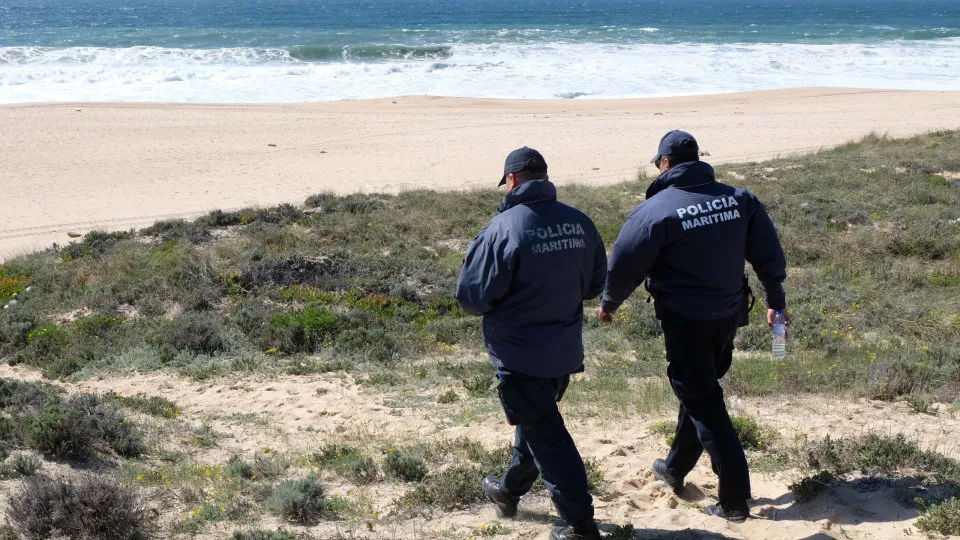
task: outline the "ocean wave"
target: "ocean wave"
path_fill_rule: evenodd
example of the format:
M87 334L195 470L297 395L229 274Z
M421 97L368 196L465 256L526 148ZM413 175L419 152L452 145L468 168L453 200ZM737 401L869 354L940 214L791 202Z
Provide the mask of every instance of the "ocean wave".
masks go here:
M960 90L960 38L923 42L903 40L874 44L805 45L801 44L714 44L507 43L463 44L436 46L394 46L370 49L359 55L334 55L334 48L302 54L317 59L296 59L289 49L168 49L144 46L123 49L0 47L0 103L44 101L287 102L372 98L414 94L495 98L586 99L701 94L794 87L819 86L943 90Z
M439 60L451 57L451 47L446 45L430 46L386 45L347 46L295 46L288 48L245 48L189 49L146 46L123 48L91 47L77 47L63 48L22 46L18 47L0 47L0 65L140 64L236 64L241 65L298 62L388 61L393 60Z
M308 61L363 60L389 60L402 59L406 60L439 59L449 58L451 54L451 47L446 45L428 46L386 45L369 45L367 46L296 46L289 49L289 56L294 59Z

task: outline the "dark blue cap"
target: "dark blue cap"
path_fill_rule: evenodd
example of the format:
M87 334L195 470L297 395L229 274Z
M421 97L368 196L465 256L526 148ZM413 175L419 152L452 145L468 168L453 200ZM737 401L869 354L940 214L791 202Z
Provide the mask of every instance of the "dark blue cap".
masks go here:
M504 174L498 186L503 186L506 182L506 176L509 174L524 171L529 171L535 173L547 173L547 165L545 160L541 154L536 150L525 146L513 151L507 156L504 167Z
M662 156L673 156L690 158L699 156L699 150L698 143L692 135L686 132L678 130L673 130L664 135L659 144L658 153L649 163L653 164Z

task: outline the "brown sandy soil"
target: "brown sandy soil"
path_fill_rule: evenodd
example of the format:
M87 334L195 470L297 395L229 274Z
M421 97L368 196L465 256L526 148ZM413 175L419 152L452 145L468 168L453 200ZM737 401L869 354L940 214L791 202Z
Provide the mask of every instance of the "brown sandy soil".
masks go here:
M899 136L960 127L960 92L921 92L817 88L706 96L628 100L487 100L421 97L309 104L245 105L123 104L40 104L0 106L0 258L68 240L67 232L83 233L93 229L114 230L148 225L159 219L194 216L211 210L302 201L309 195L323 191L350 192L397 191L416 188L457 189L495 186L507 151L526 144L542 149L551 167L551 178L561 183L608 184L634 179L640 165L648 162L665 130L681 128L694 132L714 163L764 159L834 146L873 132Z
M387 440L401 444L444 438L468 437L492 448L509 444L511 434L493 400L463 400L453 405L437 405L435 399L403 405L403 397L360 386L348 375L329 374L268 379L249 377L200 383L169 374L156 373L85 381L66 385L70 391L158 395L174 401L184 412L178 421L192 426L206 420L221 437L216 448L190 450L194 463L221 464L233 453L245 454L265 448L302 456L333 440L370 445ZM669 538L797 539L802 538L894 539L917 533L911 526L918 513L898 505L894 486L849 483L808 504L795 504L787 486L802 475L798 470L753 474L755 518L739 526L702 514L702 506L715 502L717 482L705 457L688 479L687 491L679 498L651 476L650 463L667 452L663 436L650 432L646 426L673 416L669 410L656 414L609 421L595 415L587 418L571 410L567 421L584 457L602 462L606 483L596 502L598 519L606 525L633 523L642 534L664 533ZM913 413L905 404L819 396L793 396L776 399L734 399L733 409L755 416L763 425L779 431L778 445L789 450L797 437L854 436L866 433L904 434L924 447L960 457L957 446L960 423L953 412L942 406L936 416ZM498 522L490 505L420 518L391 517L394 501L406 491L403 485L386 483L355 489L333 475L323 477L332 493L367 500L378 514L371 533L366 520L327 522L308 530L286 525L267 515L253 525L268 529L280 526L311 533L319 539L339 533L348 538L471 538L479 527L499 523L507 531L495 537L507 539L545 538L555 513L543 493L524 498L520 520ZM238 527L232 523L210 525L199 538L222 538ZM0 376L36 380L38 375L22 367L1 366ZM175 500L158 502L166 520L184 511ZM464 410L480 411L465 419Z

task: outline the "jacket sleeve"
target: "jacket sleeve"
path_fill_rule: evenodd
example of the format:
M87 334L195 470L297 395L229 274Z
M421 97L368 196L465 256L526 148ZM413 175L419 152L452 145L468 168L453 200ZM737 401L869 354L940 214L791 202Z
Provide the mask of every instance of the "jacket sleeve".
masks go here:
M472 315L484 315L492 311L506 294L510 287L513 275L513 267L512 254L508 248L508 239L488 225L477 236L468 249L462 270L458 278L456 294L458 301L465 312Z
M608 273L606 249L601 236L594 226L594 233L596 246L594 255L593 270L590 285L585 294L584 300L589 300L597 297L603 292Z
M602 300L602 307L605 312L611 313L617 310L620 306L647 277L665 241L663 224L645 217L641 204L627 219L615 243L610 257L607 281Z
M785 309L786 305L785 294L782 283L786 278L786 261L775 226L760 201L751 194L752 199L756 207L756 211L751 214L748 226L746 249L746 258L753 268L764 287L768 308L779 310Z

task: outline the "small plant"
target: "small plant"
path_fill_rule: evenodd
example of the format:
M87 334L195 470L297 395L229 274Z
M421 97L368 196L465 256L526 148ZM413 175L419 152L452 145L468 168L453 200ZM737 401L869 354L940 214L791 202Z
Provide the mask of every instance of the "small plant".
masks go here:
M217 445L217 440L219 436L213 428L213 427L205 422L203 422L198 428L194 429L194 433L188 440L190 445L200 448L210 448Z
M149 538L152 525L137 493L108 478L90 475L84 475L78 478L71 479L36 476L26 481L10 499L10 511L8 515L18 532L29 539L47 539L55 536L73 538L103 538L137 540Z
M484 397L489 393L492 381L490 376L483 374L485 375L476 375L462 380L463 386L471 397Z
M915 395L911 395L906 398L906 402L913 411L919 414L935 414L931 409L933 402L931 398L927 395L917 394Z
M637 531L631 523L623 526L617 526L612 532L608 538L608 540L636 540L637 536Z
M655 423L648 426L648 430L653 433L660 434L667 436L675 434L677 426L677 421L661 421Z
M55 458L74 457L83 457L91 453L95 435L91 430L77 425L73 423L67 411L62 406L53 406L45 409L31 420L27 434L29 440L33 447L44 454Z
M422 480L427 474L428 470L426 465L422 457L391 449L384 460L384 469L388 477L407 482L414 482Z
M324 504L324 513L326 516L338 519L342 519L355 512L355 507L353 503L347 499L337 496L326 497Z
M483 524L473 529L471 535L474 537L487 537L507 534L511 532L510 528L498 522L496 522L489 524Z
M395 373L387 371L375 373L362 380L360 384L378 387L383 386L395 386L403 382L403 380L401 376Z
M438 473L430 475L414 487L400 499L399 503L402 507L410 509L436 507L446 511L450 511L468 506L484 499L480 486L481 471L477 467L460 465L448 468Z
M259 479L273 479L281 476L286 472L289 467L289 460L283 456L273 453L259 453L254 456L252 468L254 476Z
M603 464L594 458L589 458L583 461L584 463L587 475L588 489L593 492L599 490L603 485L605 474Z
M161 348L161 359L171 361L179 351L188 351L199 354L213 355L226 349L227 341L221 319L215 315L207 313L187 313L180 316L171 323L159 338L158 344Z
M762 429L758 423L753 419L747 416L738 416L730 418L734 427L742 446L746 450L762 450L769 449L777 435L775 431Z
M367 456L364 456L349 463L346 468L346 475L357 484L367 484L375 482L378 478L379 474L377 467L373 459Z
M41 459L28 454L19 454L6 459L0 466L0 478L14 478L35 475L41 468L43 463Z
M449 404L454 403L459 400L459 395L453 390L451 389L446 392L438 396L437 401L440 404Z
M228 476L245 479L250 479L256 477L253 466L249 463L234 455L228 461L225 469Z
M306 478L286 481L275 486L268 500L268 506L278 516L291 522L306 525L312 525L319 521L324 511L325 499L324 488L315 475L311 475Z
M803 503L811 501L830 488L830 484L836 480L836 477L831 473L827 471L821 471L815 475L802 478L788 487L793 494L796 502Z
M146 396L142 394L135 396L123 396L117 393L111 393L104 394L104 399L113 401L124 407L149 415L162 418L173 419L179 417L181 412L177 405L173 402L160 396Z
M267 318L266 322L260 330L260 340L263 350L275 349L282 353L288 354L300 352L305 353L317 351L322 347L326 339L332 337L338 326L338 318L323 306L318 304L310 304L300 309L277 312Z
M238 531L233 533L229 540L298 540L297 535L291 532L281 530L273 531L255 530L253 531Z
M919 518L916 523L917 528L921 531L929 533L938 533L944 535L956 535L960 534L960 499L956 498L952 498L948 500L933 506L923 514Z

